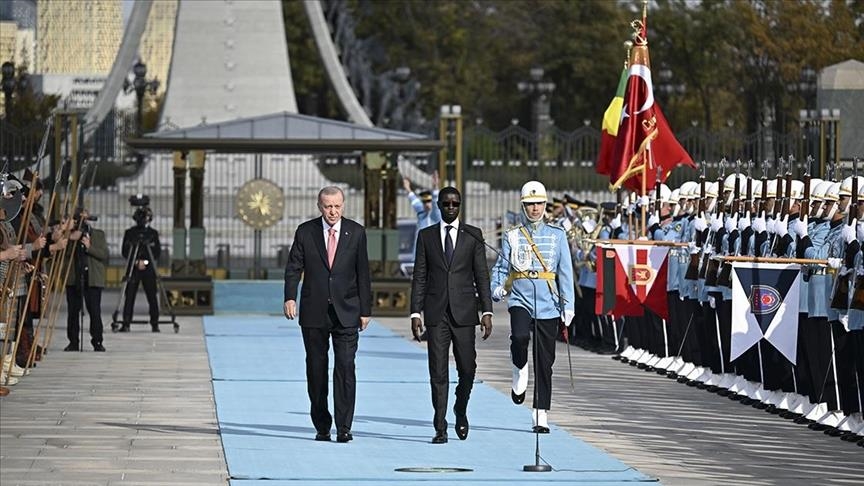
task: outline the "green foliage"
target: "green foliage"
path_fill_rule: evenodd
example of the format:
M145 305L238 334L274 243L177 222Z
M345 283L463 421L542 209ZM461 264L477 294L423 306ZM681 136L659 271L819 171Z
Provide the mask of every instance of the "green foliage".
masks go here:
M535 65L545 69L545 78L557 85L552 97L552 116L557 126L572 130L587 121L597 128L614 92L625 54L622 43L631 36L630 20L640 17L641 2L602 0L485 0L393 1L353 0L348 3L358 21L357 37L374 40L384 51L374 67L377 73L406 65L421 84L420 97L426 119L435 119L440 104L461 104L468 124L482 118L484 124L500 131L516 117L522 126L529 127L530 103L515 87ZM651 3L648 17L650 45L655 84L678 88L665 93L658 90L658 99L674 130L679 131L694 123L711 131L732 126L753 132L761 125L762 106L772 106L781 131L796 123L798 110L815 101L815 94L787 88L798 81L804 68L820 69L847 59L864 59L864 2L841 0L702 0L657 0ZM303 112L331 116L336 112L300 2L283 1L295 85ZM671 79L658 79L661 68L671 74Z
M19 170L33 163L38 152L45 130L45 124L59 100L59 95L44 95L35 92L29 80L26 66L18 66L16 70L16 88L13 92L10 106L5 106L2 131L2 142L3 152L0 156L11 156L14 162L9 166L12 171Z

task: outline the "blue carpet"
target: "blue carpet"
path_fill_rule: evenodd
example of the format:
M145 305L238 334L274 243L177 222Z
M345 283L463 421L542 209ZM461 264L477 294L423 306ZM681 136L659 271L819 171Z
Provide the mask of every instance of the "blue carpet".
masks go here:
M283 315L282 305L284 296L284 280L215 280L213 284L214 288L214 312L218 314L227 313L254 313Z
M533 483L620 484L653 480L606 454L553 426L551 434L540 437L542 458L555 469L548 473L524 473L521 466L534 463L535 444L529 409L511 404L509 397L480 382L475 384L469 407L471 430L468 441L459 441L452 429L454 418L450 413L450 443L436 446L428 442L434 434L425 350L373 322L361 335L357 361L358 394L353 429L354 441L348 444L313 441L315 431L308 416L303 347L297 323L278 317L205 316L206 341L212 370L217 413L232 485L321 485L362 483L417 484L512 484ZM398 472L397 468L468 468L470 472ZM455 370L451 369L451 383L456 378Z

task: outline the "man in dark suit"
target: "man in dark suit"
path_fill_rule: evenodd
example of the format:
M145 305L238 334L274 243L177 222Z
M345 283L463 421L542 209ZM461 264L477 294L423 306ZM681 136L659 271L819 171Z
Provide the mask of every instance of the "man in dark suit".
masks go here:
M353 439L351 432L356 394L355 359L358 343L359 332L366 328L370 320L372 297L365 230L362 225L343 217L344 193L338 187L328 186L319 191L317 206L323 217L310 220L300 225L296 231L285 272L284 313L289 320L298 316L297 289L302 275L303 280L299 318L306 354L307 389L311 405L310 410L311 418L317 432L315 440L329 442L331 425L335 418L338 442L347 442ZM328 350L331 337L334 351L334 415L330 414L328 407Z
M419 341L424 326L419 313L424 313L427 326L428 356L432 401L434 412L433 423L436 433L431 443L447 443L446 413L448 398L449 349L452 342L458 374L454 411L456 418L456 434L463 441L468 434L467 406L476 371L475 333L478 322L478 305L483 314L479 322L486 340L492 332L492 305L489 274L486 262L482 231L478 228L460 223L458 218L461 204L461 194L453 186L440 190L438 204L442 217L441 223L420 230L416 243L415 264L412 283L411 324L414 337Z

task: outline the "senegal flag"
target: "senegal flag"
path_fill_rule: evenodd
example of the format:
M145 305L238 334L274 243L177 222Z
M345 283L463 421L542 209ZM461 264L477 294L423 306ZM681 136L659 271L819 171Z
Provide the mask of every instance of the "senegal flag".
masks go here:
M612 160L614 152L615 142L620 123L624 96L627 84L628 76L628 70L625 68L622 70L615 96L610 103L604 114L602 125L601 145L596 167L597 173L605 175L611 175L613 164Z

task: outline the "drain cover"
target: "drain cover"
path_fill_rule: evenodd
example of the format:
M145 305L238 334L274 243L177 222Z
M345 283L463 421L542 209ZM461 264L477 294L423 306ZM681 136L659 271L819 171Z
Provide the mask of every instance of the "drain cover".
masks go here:
M450 473L473 472L473 469L466 468L450 467L406 467L402 468L396 468L395 471L397 472L420 473Z

